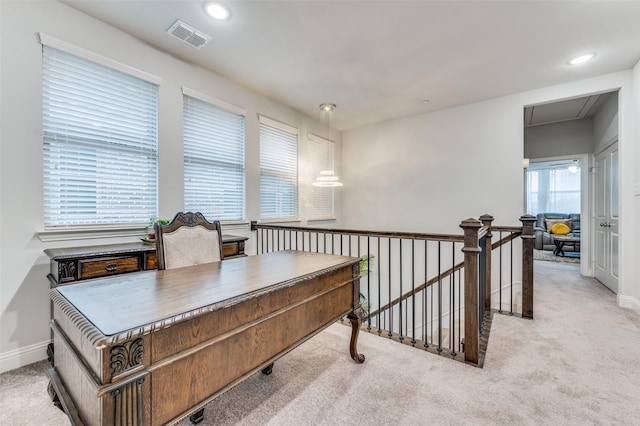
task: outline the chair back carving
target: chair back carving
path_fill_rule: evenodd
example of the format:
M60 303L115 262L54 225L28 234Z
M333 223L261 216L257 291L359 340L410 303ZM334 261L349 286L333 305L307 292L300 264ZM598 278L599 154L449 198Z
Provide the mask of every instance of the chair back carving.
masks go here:
M160 270L191 266L199 264L217 262L223 260L221 229L219 221L209 222L201 213L179 212L168 225L155 224L156 243L158 268Z

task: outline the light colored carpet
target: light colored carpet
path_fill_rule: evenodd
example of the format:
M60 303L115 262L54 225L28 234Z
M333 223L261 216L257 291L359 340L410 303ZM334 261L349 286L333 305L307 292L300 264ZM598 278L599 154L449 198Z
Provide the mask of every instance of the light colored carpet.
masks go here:
M570 257L574 252L566 252L571 254L568 256L557 256L553 254L553 251L547 250L538 250L534 249L534 260L539 260L555 262L570 263L580 263L580 257Z
M488 424L637 425L640 421L640 371L637 367L640 350L640 315L616 306L614 295L597 281L579 276L579 265L536 261L534 321L499 315L494 316L484 368L480 369L449 360L367 333L360 333L359 349L368 359L359 366L348 357L349 328L337 323L276 362L272 376L256 374L209 404L202 425L314 425L359 424L367 425ZM46 390L45 362L0 375L0 425L67 425L64 415L50 405ZM190 425L185 419L180 425Z

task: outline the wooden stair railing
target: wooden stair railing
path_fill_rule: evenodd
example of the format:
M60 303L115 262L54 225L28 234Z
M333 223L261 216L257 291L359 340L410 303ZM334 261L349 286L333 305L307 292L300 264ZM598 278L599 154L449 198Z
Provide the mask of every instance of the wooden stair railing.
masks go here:
M367 315L373 317L407 299L416 295L420 292L448 277L452 274L464 267L464 261L458 263L454 266L442 272L440 276L435 276L427 281L426 283L422 283L413 290L404 294L401 296L394 299L390 302L380 307L380 309L371 312ZM501 227L503 231L508 229L515 233L513 233L506 236L492 244L492 250L494 250L500 246L505 244L517 238L520 234L521 227Z
M378 270L373 287L370 278L366 278L366 286L361 286L367 297L377 298L377 304L364 317L369 319L362 326L381 332L388 326L386 336L415 346L420 337L427 341L437 335L438 343L434 352L442 353L442 340L447 326L453 327L451 331L450 355L454 358L462 351L455 347L457 337L459 347L461 340L460 335L464 335L464 361L480 366L488 334L488 327L483 331L483 324L491 322L492 262L491 251L509 243L513 254L513 242L519 235L522 240L522 287L521 298L523 317L533 318L533 223L536 219L530 215L521 217L522 227L492 226L493 217L484 214L480 219L467 219L459 225L464 231L464 235L376 231L304 227L293 227L252 223L250 228L257 232L256 248L258 253L285 249L322 252L332 254L367 256L381 256L381 243L386 242L384 249L385 264L383 288L379 259L377 264ZM423 273L427 276L427 242L438 246L437 275L416 285L414 271L414 241L424 240L424 262ZM452 250L450 268L440 272L440 243L449 243ZM430 291L431 296L430 318L423 315L430 307L422 303L422 318L416 316L416 305L421 297L427 300L427 291L439 283L435 291ZM403 279L403 247L410 249L408 261L412 272L406 271L407 278ZM450 292L444 296L452 300L450 305L440 305L441 299L434 308L434 293L440 295L442 291ZM498 312L502 310L502 254L498 258L500 274L500 296ZM437 331L427 335L426 323L439 322ZM456 261L456 247L462 250L464 261ZM394 276L391 271L392 247L394 251L394 261L401 267L394 266ZM500 232L500 239L492 243L493 232ZM369 252L369 240L378 251ZM423 345L433 349L434 345L424 341ZM421 330L421 336L416 336L416 327ZM514 300L509 300L511 314ZM509 233L502 238L503 231ZM384 297L390 297L385 304Z

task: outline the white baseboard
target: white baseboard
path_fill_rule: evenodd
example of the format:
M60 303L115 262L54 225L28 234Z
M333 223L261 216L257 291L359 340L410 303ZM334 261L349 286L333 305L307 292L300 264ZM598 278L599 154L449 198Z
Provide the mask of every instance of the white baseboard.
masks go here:
M29 364L43 360L47 358L47 345L52 341L48 340L21 348L0 354L0 373L4 372L25 366Z
M635 311L636 313L640 314L640 301L637 299L631 296L618 295L617 298L617 302L620 307L631 309Z

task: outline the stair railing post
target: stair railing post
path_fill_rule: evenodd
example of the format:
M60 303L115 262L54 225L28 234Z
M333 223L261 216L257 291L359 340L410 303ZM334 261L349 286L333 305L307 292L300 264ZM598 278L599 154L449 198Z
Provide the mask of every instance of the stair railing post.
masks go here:
M465 356L465 362L477 364L479 360L479 331L478 270L478 261L480 250L478 242L478 238L479 230L482 225L480 221L475 219L470 218L462 222L460 226L464 231L464 246L462 250L464 254L464 298L465 302L464 312L465 342L464 346Z
M494 217L488 214L484 214L479 218L483 226L487 228L487 232L485 238L485 247L481 247L485 252L486 267L485 268L486 273L485 312L491 312L491 299L492 283L491 279L492 275L491 271L492 265L492 261L491 257L492 253L492 237L491 228Z
M534 266L533 259L533 251L535 238L533 229L536 218L531 215L523 215L519 220L523 223L521 236L522 240L522 313L523 318L528 318L533 319L533 301L534 293L533 270Z

